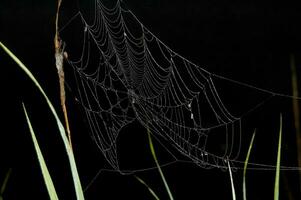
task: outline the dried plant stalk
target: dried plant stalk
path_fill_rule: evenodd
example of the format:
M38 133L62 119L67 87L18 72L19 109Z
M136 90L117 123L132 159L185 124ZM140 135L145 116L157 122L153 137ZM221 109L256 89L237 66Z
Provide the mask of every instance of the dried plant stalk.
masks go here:
M70 145L72 147L71 139L71 135L68 117L66 105L65 102L66 102L65 85L64 87L65 78L63 66L64 56L66 54L64 51L64 47L62 44L62 42L59 36L58 25L58 21L60 8L62 0L58 0L58 4L57 8L55 24L55 36L54 40L55 50L55 54L56 66L59 78L60 94L60 99L63 112L65 121L66 131L67 132Z

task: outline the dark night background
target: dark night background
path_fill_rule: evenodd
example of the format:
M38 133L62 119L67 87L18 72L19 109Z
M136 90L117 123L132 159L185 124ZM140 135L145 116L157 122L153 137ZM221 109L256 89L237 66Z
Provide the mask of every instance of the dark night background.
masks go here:
M226 77L280 93L291 94L290 63L290 55L295 55L299 77L301 73L299 66L301 53L301 29L300 25L301 13L297 2L289 1L278 3L274 1L216 1L208 0L196 1L188 0L184 1L150 0L141 1L135 0L125 0L123 1L150 30L175 51L209 71ZM0 78L1 102L0 161L0 183L9 167L12 171L3 199L47 199L47 193L22 109L21 102L25 103L58 192L60 199L75 199L66 156L53 119L41 95L26 76L1 49L0 58L1 74ZM15 1L1 0L0 5L0 40L18 56L37 78L58 110L60 111L59 90L56 70L54 62L54 23L56 8L56 1ZM224 172L218 169L205 170L193 165L186 165L178 163L163 169L175 199L231 199L231 190L228 172ZM83 187L89 183L100 169L107 165L102 156L90 138L81 110L74 100L73 92L67 91L68 107L75 154ZM103 172L86 192L86 199L152 199L149 193L132 175L124 176L111 172ZM272 199L274 171L251 171L248 181L248 191L249 199ZM275 113L269 111L257 118L259 125L253 123L252 128L267 123L273 125L274 129L260 129L277 132L280 111L284 112L284 118L288 128L292 126L290 105L291 99L279 99L269 104L271 111L285 102L289 106L284 106ZM281 199L288 199L289 190L297 200L300 196L298 190L297 171L283 172L282 180ZM147 137L136 134L147 131L139 127L135 129L131 128L132 134L122 133L120 140L135 141L136 146L129 150L135 152L143 151L151 159L147 146ZM61 16L61 25L65 24L79 9L88 9L90 4L76 1L63 1ZM138 173L162 199L168 199L157 171ZM228 101L238 102L235 95L248 105L248 100L233 91L227 91L229 94ZM238 195L241 198L241 175L242 171L238 171L235 182ZM287 138L287 145L293 146L293 136ZM277 138L263 138L275 143ZM290 165L297 166L293 161ZM276 152L271 148L271 154Z

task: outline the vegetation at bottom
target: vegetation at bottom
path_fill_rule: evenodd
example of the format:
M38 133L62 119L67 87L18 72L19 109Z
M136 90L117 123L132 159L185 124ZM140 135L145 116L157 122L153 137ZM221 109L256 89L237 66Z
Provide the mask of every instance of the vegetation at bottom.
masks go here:
M52 114L56 121L57 127L59 129L60 137L65 147L65 152L67 155L73 180L73 185L77 200L84 200L84 193L81 184L73 152L64 127L62 123L57 114L56 110L37 80L34 76L22 62L2 43L0 41L0 46L16 63L25 73L32 81L33 83L38 89L44 98ZM48 191L49 199L54 200L60 199L57 193L50 174L42 152L39 145L39 141L37 139L29 116L25 106L23 103L23 107L26 121L28 125L29 130L35 150L43 177L45 185ZM281 157L282 135L282 117L280 114L280 123L277 156L275 175L274 188L274 200L279 200L279 192ZM156 154L150 130L147 130L148 137L151 154L157 167L159 173L164 186L170 200L174 199L172 192L165 177L162 168L160 167L159 158ZM244 164L242 186L241 190L243 194L243 199L246 200L248 195L247 188L247 172L248 164L254 142L256 133L256 131L254 131L249 147ZM232 199L236 200L237 192L236 187L235 189L232 173L232 169L229 161L228 163L229 177L231 185L232 195ZM0 193L0 200L4 200L3 195L5 191L11 173L10 169L2 183ZM154 199L160 199L156 193L154 188L150 188L146 182L137 176L136 177L137 181L138 181L147 188Z

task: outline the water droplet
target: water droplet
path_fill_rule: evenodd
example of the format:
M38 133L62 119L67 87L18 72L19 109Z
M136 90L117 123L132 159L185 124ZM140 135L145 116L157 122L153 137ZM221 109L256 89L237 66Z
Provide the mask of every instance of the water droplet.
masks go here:
M192 113L191 114L191 119L194 119L194 117Z
M125 31L124 33L124 37L127 37L127 35Z

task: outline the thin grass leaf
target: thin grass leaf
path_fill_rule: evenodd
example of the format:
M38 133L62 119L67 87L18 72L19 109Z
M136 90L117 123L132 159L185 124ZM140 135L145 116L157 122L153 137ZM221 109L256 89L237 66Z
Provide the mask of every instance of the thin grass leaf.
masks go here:
M0 200L3 200L3 195L5 190L10 176L12 171L11 167L6 174L6 175L1 186L0 193Z
M282 136L282 115L280 115L280 127L279 134L278 151L277 156L276 173L275 179L274 196L274 200L279 200L279 193L280 171L281 154L281 150Z
M301 137L300 133L301 133L300 114L300 107L298 99L292 98L293 114L294 118L295 134L296 138L297 156L298 166L301 167ZM299 95L298 79L297 72L296 64L294 55L291 55L290 58L291 73L292 93L294 97L298 97ZM299 188L301 192L301 171L299 171Z
M59 118L54 107L50 101L46 94L38 82L33 75L28 69L2 42L0 42L0 46L18 65L27 75L33 82L39 90L45 99L55 119L60 133L61 139L62 139L67 153L71 171L76 194L77 200L83 200L84 198L83 192L78 173L73 152L66 134L64 127Z
M227 161L229 172L231 184L232 195L232 199L235 200L236 200L236 196L234 184L232 173L230 163L228 159Z
M156 155L153 144L151 136L150 131L148 128L147 130L149 142L150 147L152 155L154 159L159 172L162 180L164 184L166 190L168 194L170 200L173 200L173 197L166 180L160 166L157 158Z
M247 154L246 159L244 163L243 178L243 200L247 200L246 193L246 175L247 167L249 160L250 154L252 149L255 136L256 132L256 130L255 130L252 136L252 137L249 147Z
M22 103L28 126L31 134L32 140L34 144L35 149L38 159L42 173L43 177L48 193L50 199L53 200L58 200L58 197L52 180L48 170L47 166L40 148L37 140L33 129L29 118L25 107L23 103Z
M136 176L134 177L142 184L146 187L147 187L147 188L154 198L154 199L159 200L161 200L159 198L153 190L140 178Z

